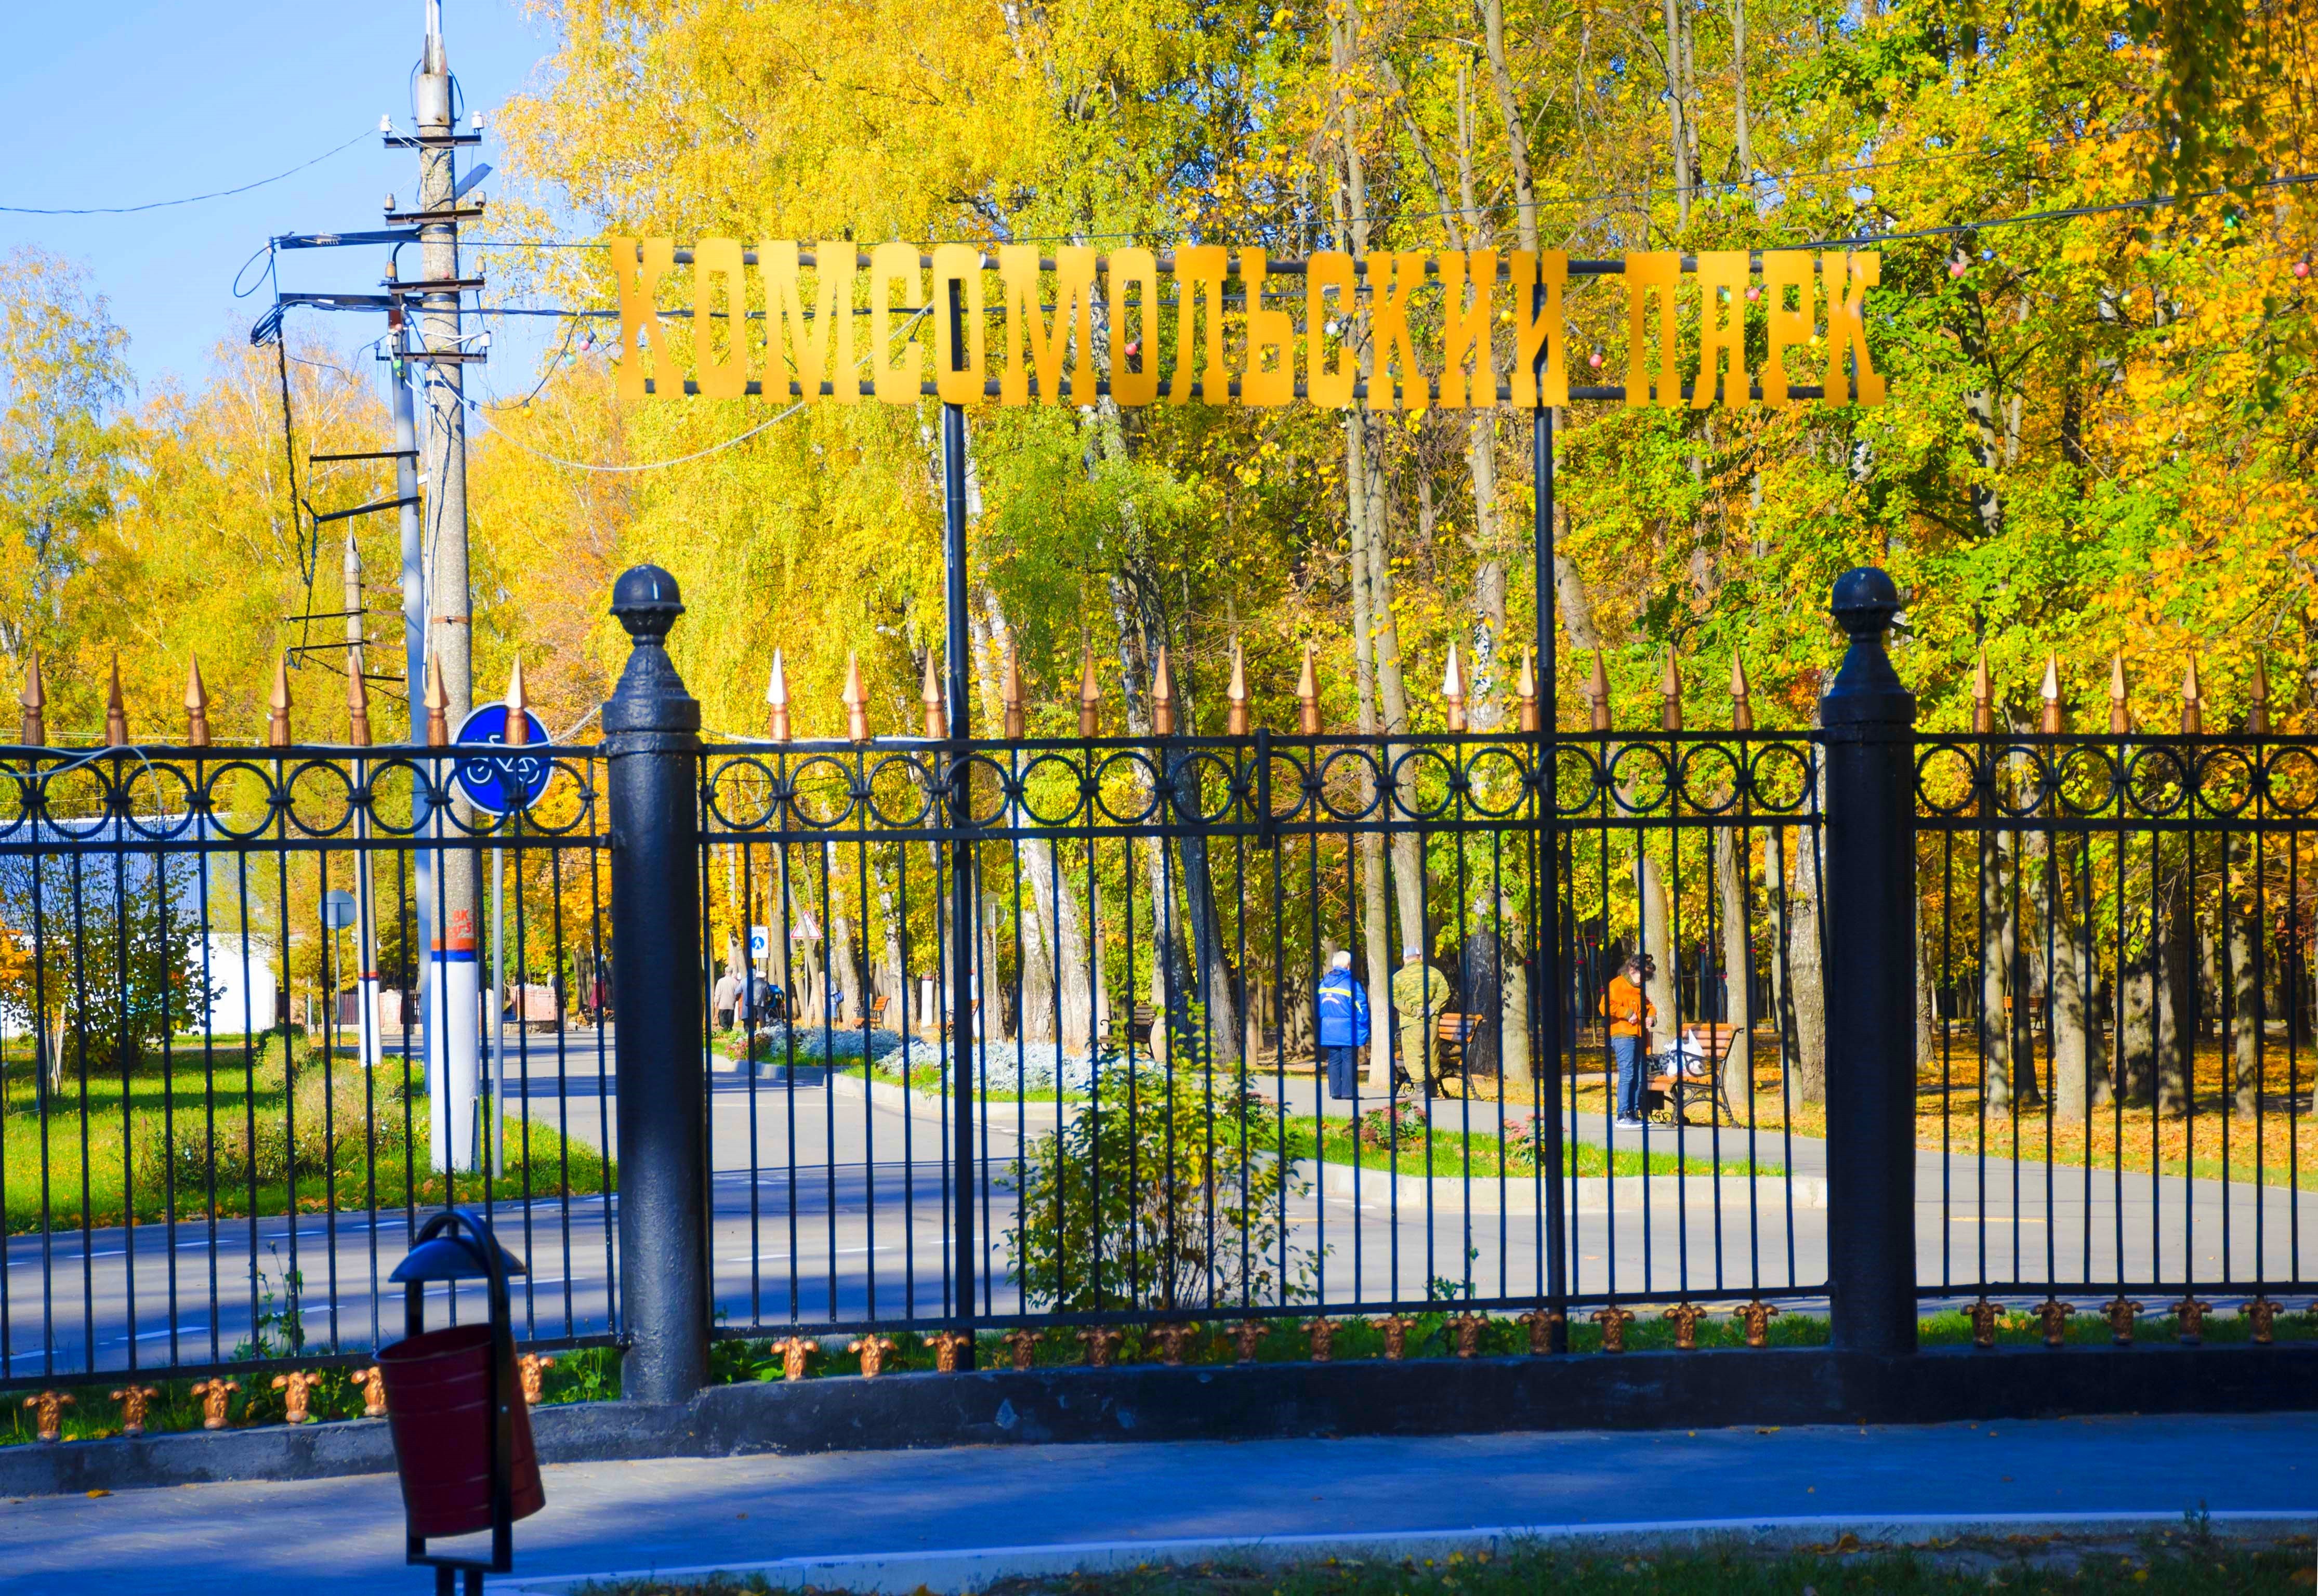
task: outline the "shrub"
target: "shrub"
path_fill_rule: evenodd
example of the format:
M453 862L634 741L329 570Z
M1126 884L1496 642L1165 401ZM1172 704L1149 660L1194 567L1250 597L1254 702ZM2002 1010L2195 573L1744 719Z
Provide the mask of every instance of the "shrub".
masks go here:
M1307 1196L1311 1184L1295 1178L1290 1165L1261 1150L1275 1143L1281 1129L1278 1107L1251 1093L1217 1091L1204 1075L1139 1072L1131 1079L1104 1079L1092 1105L1026 1149L1017 1224L1006 1235L1010 1270L1029 1303L1069 1312L1143 1309L1172 1312L1224 1304L1293 1301L1310 1294L1319 1254L1291 1242L1279 1217L1284 1197Z

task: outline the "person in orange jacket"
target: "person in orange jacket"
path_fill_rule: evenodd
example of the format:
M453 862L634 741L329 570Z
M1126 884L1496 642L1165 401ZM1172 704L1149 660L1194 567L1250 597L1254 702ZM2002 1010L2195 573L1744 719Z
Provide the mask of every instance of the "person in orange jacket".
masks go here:
M1630 1127L1643 1126L1642 1104L1651 1027L1656 1011L1647 994L1648 982L1655 976L1655 961L1646 954L1631 954L1605 990L1599 1008L1608 1022L1609 1042L1617 1078L1616 1125Z

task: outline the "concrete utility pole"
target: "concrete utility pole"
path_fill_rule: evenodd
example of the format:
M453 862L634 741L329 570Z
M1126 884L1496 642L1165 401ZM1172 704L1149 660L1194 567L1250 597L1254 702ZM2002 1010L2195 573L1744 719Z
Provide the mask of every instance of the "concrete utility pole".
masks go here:
M446 719L454 732L472 709L472 642L463 363L469 353L461 337L456 139L451 78L441 28L440 0L425 0L426 37L413 98L421 177L417 211L406 218L418 227L423 280L412 359L426 392L422 448L427 493L423 525L427 644L447 701ZM480 903L475 857L470 850L445 850L435 855L437 896L429 927L428 1045L434 1163L438 1170L474 1168L480 1036L476 945Z

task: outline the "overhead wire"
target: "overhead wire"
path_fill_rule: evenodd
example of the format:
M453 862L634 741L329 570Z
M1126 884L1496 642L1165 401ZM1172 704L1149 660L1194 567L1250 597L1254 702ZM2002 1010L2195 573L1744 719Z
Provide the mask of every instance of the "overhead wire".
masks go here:
M232 187L189 196L123 206L61 208L41 208L0 204L0 212L22 215L58 216L125 215L181 206L238 195L284 180L328 159L372 135L373 130L366 129L343 143L304 162L273 175Z

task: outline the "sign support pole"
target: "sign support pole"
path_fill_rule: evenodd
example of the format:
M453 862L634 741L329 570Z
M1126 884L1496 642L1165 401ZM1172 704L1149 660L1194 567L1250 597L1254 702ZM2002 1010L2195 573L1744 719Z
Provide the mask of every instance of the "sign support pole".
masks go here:
M972 815L963 742L969 735L970 677L966 490L966 421L962 405L944 401L941 427L944 505L948 735L955 751L947 763L950 842L952 1140L952 1180L954 1244L954 1328L972 1338L975 1313L978 1262L975 1212L980 1184L975 1155L975 1062L978 1039L975 1009L976 937L974 851L966 835ZM966 357L963 282L936 281L937 302L948 317L952 369L965 369ZM972 1343L969 1338L959 1367L971 1367Z
M1541 1161L1545 1169L1546 1305L1556 1315L1548 1323L1551 1351L1567 1352L1567 1250L1562 1108L1565 982L1559 894L1561 835L1554 781L1558 730L1558 662L1556 610L1554 410L1543 401L1544 352L1541 350L1533 375L1541 400L1532 411L1534 623L1539 672L1536 810L1539 836L1535 955L1543 996L1544 1068L1541 1072L1544 1141ZM1533 290L1541 313L1544 287Z

